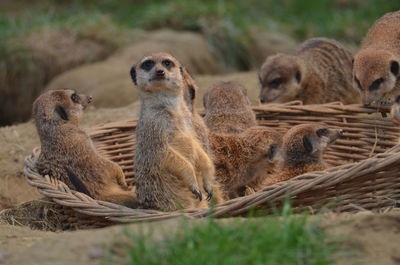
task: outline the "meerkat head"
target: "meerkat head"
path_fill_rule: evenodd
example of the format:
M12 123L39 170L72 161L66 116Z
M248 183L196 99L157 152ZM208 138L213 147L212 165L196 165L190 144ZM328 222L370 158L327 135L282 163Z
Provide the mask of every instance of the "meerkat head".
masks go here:
M364 49L355 55L353 66L353 84L355 88L359 90L362 96L363 105L372 105L392 104L395 98L391 97L390 93L394 88L399 75L399 60L394 55L389 52L384 50Z
M400 123L400 96L397 96L394 103L393 104L391 108L391 116L394 121L398 123Z
M251 148L253 152L249 161L247 173L253 175L263 174L268 173L274 173L275 169L277 168L276 165L279 165L282 158L281 152L282 138L281 134L276 131L276 130L262 126L255 126L248 129L241 134L243 138L248 144L249 148Z
M284 164L292 166L302 166L315 163L322 163L322 155L326 148L331 144L339 137L343 134L343 130L339 129L331 129L324 125L310 124L301 124L293 127L287 131L283 137L282 144Z
M206 93L203 97L203 104L206 110L219 110L236 109L242 106L250 106L251 104L249 99L247 95L247 91L245 87L240 84L236 82L219 82L212 85L212 86Z
M301 82L303 75L302 67L297 58L294 56L283 54L277 54L266 59L259 72L260 91L259 98L261 103L274 102L285 102L293 100L301 93Z
M50 90L44 93L37 98L33 104L33 115L37 123L38 124L42 124L47 122L52 123L70 123L74 124L78 126L82 110L86 108L92 101L92 97L82 94L78 94L75 90L67 89L63 89L59 90Z
M183 83L183 69L178 61L171 55L167 53L153 53L144 57L135 65L130 69L130 74L133 81L138 87L141 95L145 95L162 94L165 96L175 96L183 93L182 89Z

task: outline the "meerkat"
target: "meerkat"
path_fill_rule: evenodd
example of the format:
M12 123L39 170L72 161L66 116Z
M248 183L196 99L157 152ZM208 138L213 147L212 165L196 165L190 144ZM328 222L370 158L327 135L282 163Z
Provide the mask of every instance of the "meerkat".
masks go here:
M281 135L273 129L261 126L256 126L250 128L239 134L223 134L210 132L210 145L214 156L214 160L216 171L216 180L220 183L222 191L226 199L231 199L243 195L243 190L246 186L254 188L262 182L267 175L276 173L279 163L280 157Z
M171 55L167 53L153 53L142 58L137 64L132 67L130 72L132 80L138 88L141 102L141 109L136 132L137 143L135 160L136 180L136 193L139 201L144 208L152 208L166 211L196 207L208 207L208 203L203 198L203 192L207 194L206 200L210 200L213 195L214 166L199 140L193 125L193 116L185 99L185 84L183 78L183 69L178 61Z
M339 129L331 129L324 125L312 124L303 124L292 127L285 133L282 139L282 164L278 173L273 175L269 174L264 180L256 189L257 190L270 185L293 178L294 177L308 172L327 169L327 166L323 159L322 155L328 146L335 142L335 140L343 134L343 130Z
M353 81L354 87L360 91L362 95L362 101L364 105L391 105L400 93L399 69L400 55L400 11L396 11L385 15L377 20L369 30L363 40L361 50L354 56L353 73Z
M204 118L206 125L211 131L221 133L240 133L249 128L257 125L256 117L255 114L251 108L251 104L247 94L247 90L241 84L234 82L218 82L211 87L203 97L203 102L205 110L205 116Z
M346 104L361 102L360 93L352 86L352 53L335 40L324 38L314 38L306 41L298 48L294 55L282 54L278 54L267 58L259 72L259 82L261 88L259 98L261 103L273 102L280 103L296 100L300 100L305 104L321 104L336 101L340 101Z
M82 110L85 109L92 100L90 97L83 94L79 94L73 90L67 89L65 90L50 90L39 96L33 104L33 114L37 130L40 138L41 146L41 151L36 166L40 174L45 175L47 174L62 181L71 188L85 193L96 199L107 201L135 208L138 204L134 193L128 190L123 172L119 165L100 155L95 148L90 138L79 126Z
M397 96L397 99L396 97L395 101L391 107L391 116L394 121L400 124L400 96Z

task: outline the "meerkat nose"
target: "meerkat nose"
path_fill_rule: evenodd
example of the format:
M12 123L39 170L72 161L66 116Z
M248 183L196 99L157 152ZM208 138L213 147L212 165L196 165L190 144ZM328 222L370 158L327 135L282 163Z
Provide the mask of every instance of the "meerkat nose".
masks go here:
M267 102L263 99L260 99L261 104L262 103L263 103Z
M165 74L164 70L157 70L156 73L157 76L164 76Z

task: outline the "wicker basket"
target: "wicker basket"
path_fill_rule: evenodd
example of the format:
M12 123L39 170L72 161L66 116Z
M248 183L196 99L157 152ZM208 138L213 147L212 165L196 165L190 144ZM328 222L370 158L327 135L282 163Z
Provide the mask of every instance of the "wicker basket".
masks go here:
M71 190L63 183L46 176L39 175L35 170L35 162L39 153L37 149L26 159L24 171L30 184L38 189L40 193L62 207L57 212L65 217L61 219L66 223L65 228L96 228L117 223L159 220L183 215L192 218L210 216L218 217L246 215L251 209L259 209L266 214L289 197L293 207L297 209L306 207L317 211L328 205L332 210L351 212L361 210L381 211L395 206L400 197L400 172L398 168L400 164L400 145L397 145L400 134L399 127L386 117L389 110L362 107L358 105L343 105L339 103L316 105L302 105L299 101L284 104L269 104L254 108L260 125L272 127L283 132L297 124L317 122L344 129L344 136L339 139L325 152L325 159L331 167L324 171L313 172L302 175L288 181L269 186L255 194L231 200L215 206L212 210L202 209L187 209L175 212L163 212L152 210L132 209L111 203L95 200L81 193ZM100 152L119 164L123 168L128 184L134 186L134 157L136 120L127 120L98 126L89 130L89 134Z

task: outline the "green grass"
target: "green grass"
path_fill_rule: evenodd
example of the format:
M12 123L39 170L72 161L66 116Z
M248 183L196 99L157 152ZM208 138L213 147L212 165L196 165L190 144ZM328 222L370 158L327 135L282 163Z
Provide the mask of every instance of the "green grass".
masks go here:
M220 221L212 219L208 219L203 223L191 226L187 220L182 221L180 232L172 234L167 234L163 240L156 241L151 233L144 233L140 235L129 235L133 246L128 250L126 259L128 264L160 265L164 264L185 265L200 265L249 264L288 265L299 264L318 265L333 264L333 254L338 248L338 243L328 239L324 229L320 228L317 223L311 221L306 214L298 215L292 215L290 207L286 204L281 217L256 218Z

